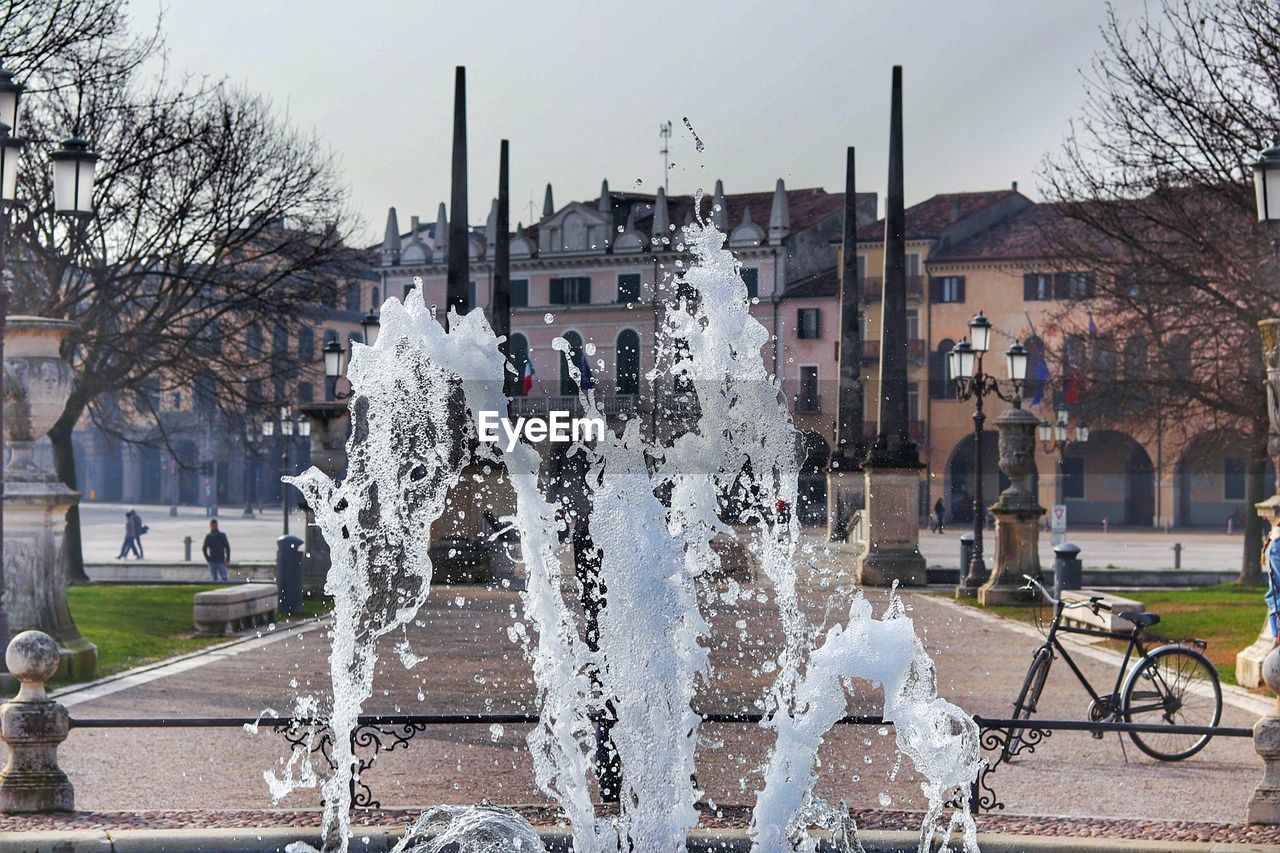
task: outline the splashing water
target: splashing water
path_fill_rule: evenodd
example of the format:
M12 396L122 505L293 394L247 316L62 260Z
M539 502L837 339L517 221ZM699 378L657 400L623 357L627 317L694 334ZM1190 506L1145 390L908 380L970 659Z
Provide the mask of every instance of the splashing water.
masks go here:
M390 853L544 853L545 849L532 826L514 811L486 803L471 807L440 806L425 810Z
M896 744L921 773L928 806L921 830L921 851L931 844L948 797L958 789L963 801L981 760L973 719L936 695L933 668L896 593L880 620L860 592L852 598L846 623L830 629L816 649L798 601L796 513L775 511L775 503L797 506L798 442L780 386L763 365L769 332L751 316L747 291L724 235L702 220L683 229L682 243L693 260L676 281L688 295L665 317L663 345L672 376L696 394L696 418L666 439L634 418L593 445L572 446L589 500L571 512L551 496L539 455L530 444L516 443L500 459L516 498L514 514L500 521L516 530L527 582L521 593L525 619L511 631L523 643L536 683L539 720L527 737L538 786L565 811L577 853L684 851L687 834L698 822L694 758L701 719L692 707L697 687L710 676L698 582L719 564L715 541L743 539L772 587L784 637L762 724L776 734L749 828L754 851L814 850L805 828L814 821L839 832L844 850L860 850L852 818L814 798L817 755L826 733L846 711L845 682L853 678L884 686L884 717L896 726ZM349 374L354 389L348 477L336 487L314 468L296 479L333 551L327 590L335 599L329 722L337 771L324 781L326 849L346 850L349 790L356 763L348 739L371 688L379 637L411 622L430 590L429 534L466 462L474 413L505 409L499 342L480 311L451 319L447 333L425 306L418 286L403 304L387 301L376 346L356 348ZM541 849L491 845L512 827L487 811L444 808L424 812L404 853L434 853L424 832L440 824L462 851ZM560 560L559 533L571 522L598 556L597 591L602 601L595 633L581 633L576 602L564 593L572 574ZM623 770L618 817L601 817L593 802L597 728L604 718L612 723L612 742ZM275 797L318 778L294 753L283 779L268 776ZM965 850L976 851L974 821L960 808L948 825L965 833ZM325 716L312 697L297 705L315 719ZM598 413L594 390L580 393L584 411ZM406 648L399 654L407 667L418 661ZM581 384L575 359L569 358L570 375Z

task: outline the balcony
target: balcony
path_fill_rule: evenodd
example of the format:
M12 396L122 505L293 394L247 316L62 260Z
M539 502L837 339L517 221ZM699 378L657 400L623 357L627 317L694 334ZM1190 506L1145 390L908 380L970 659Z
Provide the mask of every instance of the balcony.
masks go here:
M907 355L910 360L920 362L924 361L927 357L928 349L926 341L922 339L909 339L907 343ZM867 340L862 343L862 362L867 363L874 363L879 361L881 353L880 340Z
M864 303L877 303L882 299L883 281L882 277L864 277L861 281L861 292ZM908 299L918 300L923 299L925 291L925 276L917 275L907 275L906 280L906 294Z
M576 395L541 395L513 398L510 402L510 414L519 417L545 417L552 411L565 411L576 417L584 414L580 398ZM639 396L634 394L605 394L596 396L596 402L603 410L603 415L612 416L635 412L639 410Z

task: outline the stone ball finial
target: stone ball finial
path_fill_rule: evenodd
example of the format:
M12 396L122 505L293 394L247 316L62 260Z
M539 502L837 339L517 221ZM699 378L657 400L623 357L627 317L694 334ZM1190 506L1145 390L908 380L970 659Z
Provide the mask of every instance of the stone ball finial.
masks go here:
M25 698L41 698L44 693L43 685L57 672L60 661L59 649L55 640L45 633L29 629L14 636L7 647L5 659L8 672L22 683L19 701Z
M1261 673L1264 681L1271 690L1277 694L1280 705L1280 646L1274 646L1267 654L1262 663Z

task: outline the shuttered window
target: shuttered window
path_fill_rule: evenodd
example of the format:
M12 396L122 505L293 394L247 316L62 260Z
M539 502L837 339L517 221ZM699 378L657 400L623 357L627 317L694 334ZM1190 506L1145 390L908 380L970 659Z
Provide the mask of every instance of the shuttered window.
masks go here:
M591 279L587 277L564 277L550 279L550 303L562 305L590 304Z
M821 338L821 314L819 308L802 308L797 310L797 334L800 339L815 340Z
M940 276L930 279L930 301L936 303L965 303L965 276Z

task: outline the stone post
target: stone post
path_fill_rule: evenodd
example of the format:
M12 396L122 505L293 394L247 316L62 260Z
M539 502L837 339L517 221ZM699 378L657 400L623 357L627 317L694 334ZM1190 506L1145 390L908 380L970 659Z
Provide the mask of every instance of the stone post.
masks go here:
M990 510L996 520L995 535L995 558L990 576L978 590L978 599L981 605L1030 603L1036 600L1020 589L1025 583L1023 574L1038 579L1042 577L1038 548L1038 540L1041 522L1045 509L1039 505L1032 483L1035 467L1037 418L1018 406L1004 411L995 421L999 436L999 468L1010 478L1010 485L1001 494Z
M350 416L347 401L329 401L299 405L299 411L310 419L311 463L332 480L339 481L345 476L347 465L346 443L350 432ZM328 544L316 526L314 510L309 506L305 510L306 524L304 535L304 584L309 587L323 587L331 563L331 557Z
M5 531L4 600L13 633L35 629L51 636L58 644L62 658L61 671L74 679L90 679L96 674L97 648L81 636L71 616L66 597L66 579L62 553L67 510L78 503L79 494L63 485L53 472L39 466L33 452L36 441L45 434L61 414L73 384L70 365L60 356L61 343L77 325L64 321L28 316L9 316L3 363L5 404L3 424L10 455L4 467L5 490L4 499Z
M1280 695L1271 715L1261 717L1253 728L1255 749L1264 761L1264 775L1247 804L1246 820L1248 824L1280 825ZM1262 667L1263 678L1272 691L1280 694L1280 648L1273 647L1264 660Z
M50 636L38 631L26 631L15 636L8 646L5 657L8 671L22 683L18 695L11 701L0 706L0 738L8 747L8 761L0 773L0 814L35 813L74 810L74 792L72 784L58 766L57 747L66 739L69 729L69 715L65 708L46 694L43 684L57 672L60 662L60 647Z

